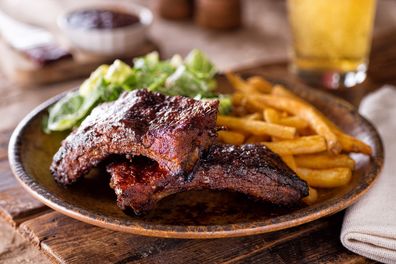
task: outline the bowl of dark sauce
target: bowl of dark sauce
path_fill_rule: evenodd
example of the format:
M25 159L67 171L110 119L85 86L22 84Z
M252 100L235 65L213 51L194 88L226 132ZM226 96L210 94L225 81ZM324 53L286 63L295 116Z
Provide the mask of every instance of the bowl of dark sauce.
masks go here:
M153 16L150 10L142 6L133 3L117 1L118 2L97 4L94 6L83 6L65 11L58 19L58 26L73 48L91 53L106 55L119 55L133 52L136 49L143 44L146 38L147 30L153 21Z
M68 25L73 28L84 30L102 30L107 29L107 30L119 28L128 27L140 23L140 19L138 15L135 14L113 9L100 9L85 9L73 11L66 17Z

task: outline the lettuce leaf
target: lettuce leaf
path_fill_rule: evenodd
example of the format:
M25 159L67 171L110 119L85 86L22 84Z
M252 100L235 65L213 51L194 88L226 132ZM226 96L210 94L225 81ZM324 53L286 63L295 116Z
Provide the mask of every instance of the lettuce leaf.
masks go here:
M184 59L179 55L175 55L169 60L160 60L158 52L153 52L134 60L134 66L132 67L120 60L116 60L110 65L101 65L92 73L88 79L83 82L78 91L72 92L64 97L49 109L49 114L44 131L59 131L71 129L79 125L95 106L101 103L116 100L123 91L146 88L151 91L154 91L173 96L180 95L198 99L216 99L220 100L219 111L223 114L229 113L231 108L231 99L226 96L216 94L216 83L214 77L216 73L216 69L213 63L200 50L194 49Z
M200 79L207 80L213 78L216 73L216 69L213 63L210 62L210 61L201 50L193 49L187 56L185 60L185 64L189 71L193 73L196 77Z
M68 94L59 101L52 107L50 109L48 118L47 127L49 131L61 131L70 129L76 125L81 120L89 114L98 101L100 94L98 93L92 96L84 97L77 91Z
M220 94L217 99L219 100L219 113L222 115L228 115L231 113L232 109L232 99L230 95L226 95Z

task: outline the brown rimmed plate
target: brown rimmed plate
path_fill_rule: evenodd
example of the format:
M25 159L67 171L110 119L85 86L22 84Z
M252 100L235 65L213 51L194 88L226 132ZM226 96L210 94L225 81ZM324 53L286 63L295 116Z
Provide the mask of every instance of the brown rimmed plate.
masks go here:
M287 209L273 208L235 193L204 191L187 192L174 195L162 200L157 208L146 215L138 216L122 211L116 206L114 193L108 185L109 177L104 172L95 171L73 186L65 188L56 184L48 170L53 155L59 147L61 140L67 135L63 133L55 133L48 135L42 132L42 119L50 106L65 95L59 95L41 104L22 120L13 133L9 146L9 158L13 172L23 187L39 200L53 209L76 219L98 226L118 231L150 236L181 238L214 238L243 236L275 231L303 224L337 212L351 205L365 193L380 173L383 163L383 147L376 129L349 104L326 93L280 79L272 80L282 83L316 106L346 132L368 143L373 149L373 155L369 157L359 154L352 154L357 164L351 183L347 187L320 191L319 201L313 205Z

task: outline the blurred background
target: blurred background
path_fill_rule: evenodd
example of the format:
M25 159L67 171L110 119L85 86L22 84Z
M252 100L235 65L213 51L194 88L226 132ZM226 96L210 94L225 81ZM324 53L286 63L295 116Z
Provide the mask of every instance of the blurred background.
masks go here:
M159 47L164 57L168 57L176 53L184 55L194 47L204 50L214 61L220 69L229 68L254 63L258 61L266 61L286 59L287 53L287 47L290 40L289 30L286 12L286 1L280 0L241 0L242 26L230 31L222 31L198 27L191 18L177 21L165 19L158 15L156 8L161 0L129 0L148 7L154 11L154 21L149 31L149 36ZM0 5L1 11L20 21L44 27L52 31L56 34L60 33L56 23L57 17L66 9L75 6L81 5L82 1L74 0L37 0L33 1L21 0L1 0ZM374 34L377 35L385 31L396 29L396 1L390 0L378 0ZM175 0L176 5L184 1ZM170 1L164 1L169 5ZM85 4L90 1L83 1Z

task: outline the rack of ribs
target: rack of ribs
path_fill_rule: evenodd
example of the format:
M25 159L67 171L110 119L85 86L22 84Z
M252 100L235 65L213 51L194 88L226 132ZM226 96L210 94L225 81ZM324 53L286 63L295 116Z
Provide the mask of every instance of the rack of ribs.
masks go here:
M62 143L61 147L54 156L50 169L56 181L62 184L71 184L101 162L114 155L122 155L130 158L140 155L147 157L155 161L171 175L182 175L190 172L203 151L213 144L216 138L216 120L218 105L218 100L202 101L179 96L170 97L143 89L124 93L114 102L102 104L95 108L76 130L71 133Z
M259 200L277 205L288 206L298 203L304 197L308 195L308 185L303 181L282 161L280 157L264 146L256 144L248 144L239 146L229 145L212 145L201 157L189 175L174 177L156 162L146 158L139 157L132 161L116 162L108 165L107 169L111 176L110 186L115 190L117 197L117 204L121 209L132 208L135 213L139 214L154 208L158 201L165 197L178 192L203 189L236 191L242 193Z

